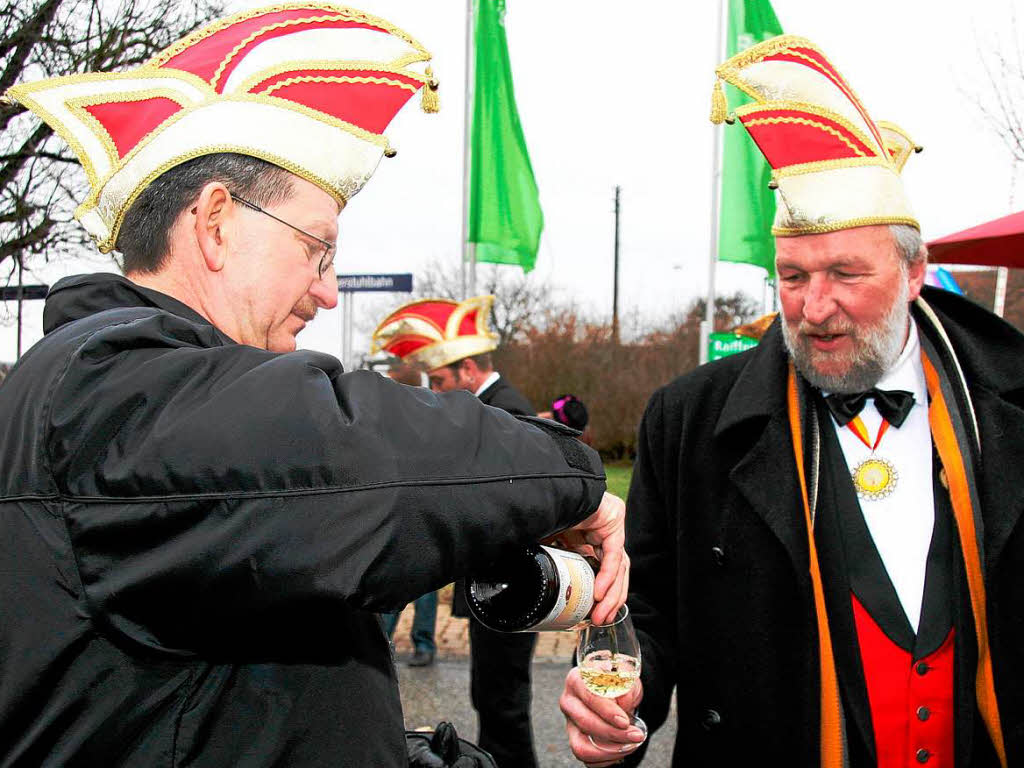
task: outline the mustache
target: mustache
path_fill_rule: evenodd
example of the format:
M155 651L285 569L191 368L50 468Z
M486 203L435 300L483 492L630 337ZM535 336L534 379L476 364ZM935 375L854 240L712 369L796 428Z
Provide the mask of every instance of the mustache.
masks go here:
M314 319L318 312L318 308L316 304L306 296L296 304L292 309L292 313L307 323Z
M832 318L827 322L820 325L801 320L798 325L796 330L801 335L823 335L852 334L856 332L856 327L852 323L840 318Z

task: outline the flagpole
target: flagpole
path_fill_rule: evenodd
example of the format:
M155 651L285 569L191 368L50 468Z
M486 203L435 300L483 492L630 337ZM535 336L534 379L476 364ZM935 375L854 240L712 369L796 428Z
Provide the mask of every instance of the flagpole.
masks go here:
M1001 266L997 268L993 312L1001 318L1004 314L1008 277L1008 267Z
M461 281L462 299L468 298L475 289L475 249L469 241L468 229L470 185L471 122L472 124L474 62L473 39L474 23L473 4L475 0L466 0L466 34L465 49L466 53L465 84L463 179L463 197L460 251L461 259Z
M714 329L716 287L715 282L718 256L721 165L721 133L724 128L720 125L713 125L713 161L711 218L708 281L708 291L705 318L700 328L699 364L708 362L708 348L710 336ZM725 48L725 0L719 0L718 13L718 46L715 67L723 61Z

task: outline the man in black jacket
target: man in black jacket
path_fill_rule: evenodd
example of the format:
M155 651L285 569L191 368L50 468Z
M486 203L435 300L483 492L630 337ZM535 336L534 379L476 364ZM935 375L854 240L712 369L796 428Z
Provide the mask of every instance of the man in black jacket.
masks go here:
M411 91L436 89L423 48L404 32L367 14L316 3L249 10L198 31L134 72L53 80L18 86L9 94L47 119L78 151L94 189L78 213L103 249L118 245L127 275L83 275L56 283L44 307L45 337L19 361L0 389L0 606L0 766L406 766L403 721L393 662L378 616L489 562L506 549L574 525L604 545L606 574L597 589L605 612L623 600L622 505L603 495L604 479L597 455L581 452L570 434L483 407L473 397L404 387L370 372L345 373L334 356L295 350L295 336L316 313L338 302L333 261L339 209L369 176L388 146L380 131ZM354 60L360 75L345 75Z
M769 161L780 195L774 228L781 313L755 349L702 367L662 388L651 399L641 424L626 535L634 563L629 602L643 650L642 684L617 702L597 700L571 672L562 699L573 751L591 765L610 760L585 738L589 733L621 742L632 766L643 756L614 725L639 703L652 729L665 720L674 687L677 699L677 733L673 765L930 766L1007 767L1024 761L1024 612L1021 460L1024 443L1024 337L1000 319L958 296L923 287L927 256L898 175L913 145L895 126L874 123L824 54L805 39L781 36L752 47L719 68L719 75L756 99L735 111Z
M463 390L471 392L483 403L517 416L535 416L536 412L527 400L492 367L491 352L497 348L497 335L490 331L488 321L494 296L479 296L460 302L432 299L420 300L399 307L379 325L373 336L373 349L389 351L426 368L431 389L439 393ZM533 633L503 633L487 629L470 614L461 581L454 585L452 615L469 619L471 663L471 698L479 718L478 744L494 756L498 766L537 766L530 714L531 690L531 662L537 635Z

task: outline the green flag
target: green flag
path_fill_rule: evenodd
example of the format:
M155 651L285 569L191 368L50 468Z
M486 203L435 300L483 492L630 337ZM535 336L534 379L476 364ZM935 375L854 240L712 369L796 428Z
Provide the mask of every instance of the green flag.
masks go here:
M767 187L771 177L769 166L746 131L738 123L724 128L718 254L721 261L749 263L766 269L769 277L774 278L774 241L770 232L775 213L774 193ZM727 43L727 56L732 56L758 43L782 33L782 28L768 0L728 0L729 9ZM726 84L726 95L730 110L751 101L750 97L731 85Z
M533 270L543 223L538 193L515 102L504 22L505 0L475 0L475 79L470 162L470 193L468 241L476 244L476 261L520 265L524 271Z

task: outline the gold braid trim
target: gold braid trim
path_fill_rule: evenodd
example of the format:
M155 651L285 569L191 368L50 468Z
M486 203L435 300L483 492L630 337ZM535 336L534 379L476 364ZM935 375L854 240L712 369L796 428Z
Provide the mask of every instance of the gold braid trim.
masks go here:
M796 50L785 51L795 57L802 59L828 79L846 95L857 107L861 117L869 127L872 127L873 121L868 112L848 81L822 51L817 48L813 47L827 62L832 71L828 71L816 60ZM875 143L880 145L883 152L885 151L884 142L880 134L874 137Z
M401 320L401 317L395 317L397 314L405 312L410 308L420 304L433 303L443 303L456 305L459 303L449 298L433 296L413 300L403 303L390 312L387 316L376 328L371 335L374 336L380 332L385 326ZM437 329L439 337L443 337L444 329L433 320L425 316L414 313L408 313L407 316L419 318Z
M428 85L430 79L428 75L419 73L394 64L387 64L366 60L333 60L312 59L292 62L262 70L247 77L234 92L239 93L249 92L264 81L278 75L300 70L318 70L348 72L355 71L371 71L401 75Z
M375 84L392 86L408 90L414 94L419 88L401 81L381 77L333 76L297 76L276 82L259 93L269 96L276 90L293 84L307 82L350 83Z
M91 106L118 103L128 103L142 101L154 98L166 98L178 104L184 109L188 109L193 105L181 93L167 89L155 89L150 89L119 94L117 99L110 99L108 95L98 94L70 99L64 102L68 110L91 128L105 149L112 167L116 168L122 162L116 145L105 126L85 108ZM140 143L164 126L170 118L157 125L140 139ZM93 162L88 158L82 158L83 167L87 164L91 167ZM87 172L91 179L97 175Z
M747 67L760 62L767 57L786 50L792 47L806 47L822 53L816 45L806 38L794 35L781 35L769 39L738 53L716 68L716 73L723 77L729 74L734 74Z
M157 130L151 131L121 160L119 164L98 183L83 204L92 207L99 198L101 190L111 178L125 166L154 138L155 134L161 132L174 123L205 107L219 104L227 101L257 103L290 110L333 127L341 129L362 140L386 149L388 145L387 139L382 135L372 133L350 123L294 102L284 99L256 94L240 94L232 96L223 96L190 106L172 116L159 125Z
M158 177L172 168L193 159L210 154L227 153L236 153L258 158L282 168L316 185L329 194L343 208L347 202L337 191L322 178L302 167L272 153L247 147L241 147L230 145L211 145L197 148L174 158L162 164L151 172L140 182L127 200L121 205L108 237L96 244L101 253L107 253L114 249L119 231L125 215L141 193ZM75 212L76 218L80 218L96 206L94 200L82 204Z
M360 139L379 146L384 150L388 149L387 139L381 135L371 133L359 127L296 103L284 99L255 95L239 95L235 96L221 96L187 108L165 120L156 130L149 133L104 177L93 184L90 194L76 211L76 217L80 217L79 211L87 211L96 207L103 189L113 176L119 172L159 133L175 122L205 107L227 101L249 102L272 105L277 108L285 108L333 127L340 128ZM274 155L257 150L231 145L217 145L191 151L163 165L158 173L151 173L137 187L126 204L122 206L109 238L100 244L100 251L105 252L112 250L123 214L145 187L163 172L186 160L218 152L234 152L260 158L284 168L324 189L342 205L347 201L320 177Z
M799 124L817 128L839 139L858 155L862 157L868 157L865 153L845 136L835 129L830 126L809 119L796 117L775 117L756 119L744 122L746 126L785 124Z
M741 70L754 64L759 63L769 56L784 52L805 60L843 91L857 107L862 118L870 129L872 121L866 109L842 72L819 47L806 38L793 35L782 35L763 42L735 55L716 69L716 74L751 97L759 104L770 103L760 92L751 86L742 78ZM831 73L824 71L818 62L793 48L807 48L818 53L831 69ZM879 148L883 154L887 154L880 136L865 144L880 144ZM842 84L837 83L834 77L839 79Z
M877 143L871 139L845 116L828 108L804 102L787 100L779 100L754 104L748 104L738 107L735 111L736 116L742 118L752 114L776 110L792 110L820 117L839 124L852 134L866 147L870 148ZM884 152L875 156L889 163L888 155Z
M920 230L920 224L914 219L909 217L893 216L876 216L872 217L864 217L823 224L803 226L796 228L790 228L773 226L771 232L772 236L785 237L812 234L819 234L863 226L890 224L906 224Z
M430 55L420 43L407 33L383 19L354 9L329 3L313 2L295 2L279 4L243 11L213 22L179 40L149 60L144 66L159 67L175 56L204 39L236 23L270 13L292 10L321 10L343 16L351 20L376 26L407 42L424 56L423 60L429 59Z
M221 62L211 79L211 83L215 88L228 65L245 47L260 37L273 30L293 26L299 26L328 21L347 21L354 20L345 15L326 15L299 19L292 19L265 26L252 33L236 45ZM411 56L413 61L421 61L430 59L429 54L425 57L421 54L408 54L399 60L409 60Z
M19 84L10 88L7 93L12 99L22 104L50 126L69 146L81 162L91 187L95 189L101 183L87 152L74 134L63 121L44 107L34 96L36 92L85 83L103 83L122 80L130 81L142 79L159 78L183 82L210 96L217 95L207 82L190 73L176 71L154 70L141 67L133 71L121 73L82 73ZM133 101L133 91L106 93L104 103L120 103ZM176 101L186 98L184 94L178 94ZM69 111L78 116L77 112L68 104ZM103 141L104 130L99 139Z
M872 156L867 157L847 158L819 161L815 161L787 166L777 169L773 169L773 178L783 178L797 176L842 168L861 167L873 166L886 168L892 170L890 165L880 158Z

